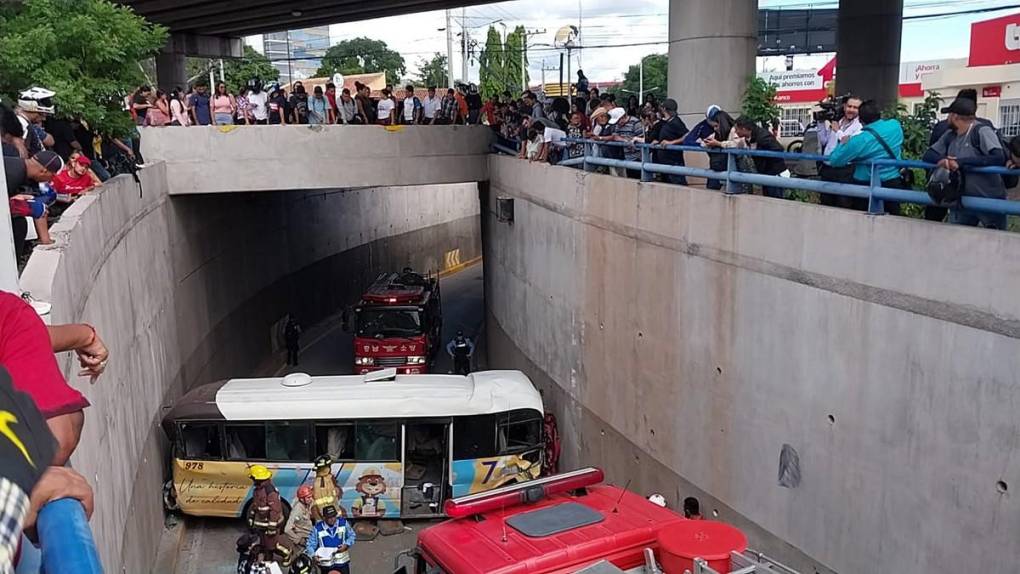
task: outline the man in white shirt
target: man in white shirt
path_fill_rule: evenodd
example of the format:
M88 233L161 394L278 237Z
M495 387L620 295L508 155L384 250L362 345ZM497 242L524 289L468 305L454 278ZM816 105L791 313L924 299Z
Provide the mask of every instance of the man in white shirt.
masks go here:
M425 125L430 125L434 123L438 112L441 110L442 104L442 99L436 96L436 86L428 86L428 96L422 101L423 117L424 118L422 122Z
M823 155L830 156L837 146L861 132L862 126L858 116L861 99L855 96L849 96L844 103L844 116L837 122L826 122L818 127L818 141ZM834 167L824 163L819 166L819 176L824 181L843 183L852 183L854 166ZM824 205L831 206L850 207L852 198L822 193L819 201Z
M561 158L565 144L561 141L568 136L566 132L556 127L552 127L550 120L541 119L535 122L533 126L538 133L542 136L543 146L536 161L546 161L555 165Z
M255 88L249 94L248 99L255 124L263 125L268 123L268 112L267 107L268 99L268 95L263 89L261 84L256 84Z
M405 89L405 97L402 103L401 114L402 123L406 125L414 125L419 123L422 116L422 110L423 106L418 97L414 93L413 85L408 84Z

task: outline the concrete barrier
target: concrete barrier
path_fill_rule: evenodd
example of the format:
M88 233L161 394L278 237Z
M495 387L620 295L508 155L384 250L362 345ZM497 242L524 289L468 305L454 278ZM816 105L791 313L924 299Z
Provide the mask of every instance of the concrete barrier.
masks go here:
M699 496L706 518L715 515L746 530L754 546L806 572L864 572L931 573L1012 571L1020 554L1020 513L1013 491L1020 487L1020 379L1020 236L752 196L736 196L653 183L647 184L494 156L490 158L490 189L483 195L488 357L502 368L521 368L542 386L563 427L565 466L602 465L611 479L642 493L661 492L676 506L686 496ZM496 221L496 196L515 200L513 225Z
M143 157L166 161L170 194L198 194L231 192L349 188L363 186L392 186L483 181L487 179L486 158L493 132L485 126L353 126L331 125L327 126L248 126L143 128L141 137Z
M90 399L81 443L71 461L96 489L96 509L91 523L107 572L150 572L163 524L161 493L169 457L158 424L166 406L189 387L219 378L251 375L273 347L274 326L289 312L307 325L349 303L376 273L408 265L438 271L449 261L469 260L480 255L477 184L171 197L163 163L141 170L141 189L129 177L117 177L99 193L87 195L69 209L52 231L61 247L34 253L22 277L23 289L52 304L52 323L85 321L95 325L112 352L107 372L94 386L77 376L71 355L59 357L66 377Z

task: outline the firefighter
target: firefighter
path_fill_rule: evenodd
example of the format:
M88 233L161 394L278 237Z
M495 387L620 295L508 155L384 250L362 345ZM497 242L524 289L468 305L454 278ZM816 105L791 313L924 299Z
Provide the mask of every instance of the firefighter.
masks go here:
M253 465L250 469L250 477L255 485L248 518L249 525L259 536L259 543L268 560L272 560L278 555L283 563L289 565L289 560L292 554L289 546L282 541L279 534L283 526L283 510L281 498L271 479L272 475L271 471L263 465Z
M310 513L312 524L322 520L322 511L329 506L336 508L342 517L346 515L340 505L340 501L343 493L332 473L332 467L333 461L330 455L326 454L316 458L314 462L315 476L312 488L313 502Z
M459 330L454 339L449 342L446 348L447 352L454 359L454 373L461 375L466 375L470 373L471 367L471 360L475 347L471 339L466 337L463 332Z
M314 497L312 488L306 485L298 487L296 499L292 502L290 514L283 532L294 545L300 548L304 546L308 536L313 527L311 515L311 510L314 506Z

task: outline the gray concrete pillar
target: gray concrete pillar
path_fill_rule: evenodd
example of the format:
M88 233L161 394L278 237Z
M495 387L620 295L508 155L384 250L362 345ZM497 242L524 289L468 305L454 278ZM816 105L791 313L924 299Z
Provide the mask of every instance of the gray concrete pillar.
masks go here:
M163 89L169 91L176 87L186 88L188 76L186 69L186 57L184 53L180 52L165 51L159 53L156 58L157 80L158 86Z
M669 0L669 35L668 96L677 100L681 117L690 126L702 120L709 105L717 104L736 118L739 114L741 99L748 80L755 72L755 57L757 53L757 0Z
M903 10L903 0L840 0L838 16L836 81L836 93L841 94L850 92L865 99L876 99L883 109L897 101L898 93Z

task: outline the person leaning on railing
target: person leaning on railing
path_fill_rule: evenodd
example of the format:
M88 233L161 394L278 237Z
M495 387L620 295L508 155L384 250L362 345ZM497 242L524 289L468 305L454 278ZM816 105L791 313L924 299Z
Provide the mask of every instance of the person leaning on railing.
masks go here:
M892 159L901 160L903 140L903 128L897 119L881 119L881 112L876 100L868 100L861 103L858 116L862 125L861 132L836 146L826 163L833 167L841 167L856 163L852 179L853 184L867 186L871 184L871 165L863 162L870 160ZM882 188L906 189L898 167L890 165L878 166ZM885 201L885 213L899 215L899 202Z
M949 129L926 151L923 160L951 172L959 172L960 168L1006 166L1006 153L994 128L976 119L977 106L975 101L964 97L957 97L942 113L948 113ZM1002 175L993 173L963 172L959 178L963 195L999 199L1006 199L1006 187ZM989 213L966 210L961 207L950 207L949 222L973 227L979 225L988 228L1007 229L1007 216L1003 213Z

